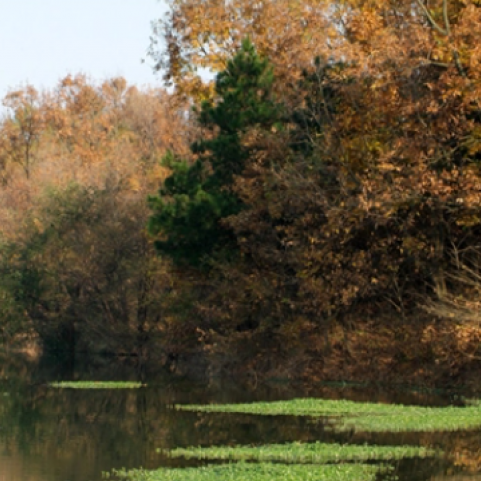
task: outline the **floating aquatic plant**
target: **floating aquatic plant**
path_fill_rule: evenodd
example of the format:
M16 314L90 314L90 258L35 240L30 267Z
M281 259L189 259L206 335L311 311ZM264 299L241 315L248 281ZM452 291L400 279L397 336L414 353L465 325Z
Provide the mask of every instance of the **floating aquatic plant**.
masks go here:
M151 471L145 470L113 471L112 474L121 479L132 481L274 481L374 481L377 473L388 468L370 465L356 464L330 465L293 465L262 463L245 463L241 462L221 465L213 465L195 468L163 468Z
M326 422L331 423L334 429L342 431L349 430L370 432L431 431L451 431L481 427L481 403L473 402L464 407L432 407L414 406L374 403L364 403L342 400L330 400L306 398L286 401L251 403L246 404L176 405L178 409L194 411L211 412L225 412L255 414L260 415L284 415L322 417L326 417Z
M287 444L274 444L258 446L221 446L207 447L177 448L168 452L170 456L187 458L247 461L295 463L311 463L320 464L344 461L391 460L409 457L422 457L433 456L437 453L433 450L421 447L409 446L348 445L318 443L304 443L296 442Z
M130 389L139 388L145 386L145 385L139 382L111 381L61 381L48 384L52 387L57 388L80 389Z

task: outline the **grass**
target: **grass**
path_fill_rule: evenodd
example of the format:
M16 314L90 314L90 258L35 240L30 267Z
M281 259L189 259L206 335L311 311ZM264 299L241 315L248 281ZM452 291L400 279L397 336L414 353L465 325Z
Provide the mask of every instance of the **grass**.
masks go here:
M177 409L194 411L242 413L264 415L291 415L295 416L328 417L334 429L341 431L351 430L369 432L409 432L454 431L464 429L472 429L481 427L481 404L477 402L464 407L427 407L372 403L361 403L343 400L330 400L306 398L286 401L252 403L248 404L200 405L176 405Z
M178 468L174 469L164 468L152 471L139 470L123 471L113 470L112 474L122 479L132 481L274 481L374 481L382 468L376 466L359 464L331 465L290 465L263 463L256 464L243 462L220 465L213 465L196 468Z
M438 454L433 450L420 447L408 446L346 445L317 443L295 443L257 446L237 446L233 447L225 446L213 447L179 448L169 451L168 454L173 457L219 460L296 463L307 463L322 464L343 461L356 461L379 460L385 461L413 457L426 457Z
M145 386L145 385L139 382L109 381L65 381L61 382L56 382L48 384L52 387L56 388L79 389L130 389L139 388Z

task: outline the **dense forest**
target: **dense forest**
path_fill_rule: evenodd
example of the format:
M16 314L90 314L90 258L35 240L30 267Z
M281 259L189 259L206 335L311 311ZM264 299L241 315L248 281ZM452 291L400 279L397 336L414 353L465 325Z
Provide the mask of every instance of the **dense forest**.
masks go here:
M214 375L279 376L312 379L355 379L409 381L443 384L474 379L481 357L481 327L479 321L481 279L481 1L477 0L267 0L261 1L171 0L168 15L154 23L149 54L165 77L163 88L140 89L117 77L98 83L83 75L67 75L54 89L39 91L29 84L6 95L0 132L0 336L7 346L36 338L46 352L134 354L186 373L190 365Z

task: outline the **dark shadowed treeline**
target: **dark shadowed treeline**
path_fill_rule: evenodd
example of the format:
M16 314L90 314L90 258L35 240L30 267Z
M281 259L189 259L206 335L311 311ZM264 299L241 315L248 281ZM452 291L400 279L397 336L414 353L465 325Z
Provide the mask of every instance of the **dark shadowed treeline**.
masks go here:
M1 242L2 300L0 304L2 323L1 332L6 340L27 329L37 334L46 348L54 350L124 352L137 352L158 329L163 310L160 303L166 289L171 289L172 283L164 262L155 256L146 228L149 212L146 199L168 172L158 161L170 149L186 152L190 134L194 131L184 114L185 108L161 89L139 90L118 77L98 85L81 76L62 79L53 91L38 92L31 86L10 93L4 100L7 111L1 124L0 153L3 162L0 213L2 229Z

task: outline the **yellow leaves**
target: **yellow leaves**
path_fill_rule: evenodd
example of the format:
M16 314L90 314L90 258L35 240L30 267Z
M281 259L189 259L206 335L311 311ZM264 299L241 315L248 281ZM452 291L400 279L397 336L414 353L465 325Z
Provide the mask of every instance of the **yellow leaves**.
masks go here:
M42 98L35 88L27 84L23 89L8 93L3 100L3 105L9 110L9 114L2 123L0 135L0 147L3 152L3 156L8 159L8 162L18 164L23 170L27 179L30 175L32 167L36 160L36 152L44 126L44 112L42 108Z
M193 89L193 78L201 78L197 71L198 68L206 68L215 73L223 69L227 58L231 57L240 45L243 38L249 36L260 54L268 57L274 64L279 84L279 92L283 85L291 83L302 67L310 65L316 55L329 54L328 42L334 42L333 35L339 35L339 30L330 28L329 39L326 33L330 23L328 19L329 4L315 0L269 0L252 4L251 0L232 0L228 2L213 0L206 0L202 2L195 0L187 0L173 3L170 15L163 23L163 33L156 34L169 40L167 51L158 53L154 43L151 54L156 58L163 58L168 65L168 77L175 82L180 91L195 98L203 89Z
M382 172L390 172L399 171L400 169L399 167L390 162L385 162L381 161L378 165L379 170Z
M476 126L466 137L464 141L464 147L467 148L469 155L475 155L481 152L481 126Z
M15 223L17 212L24 212L29 209L39 192L47 185L66 186L72 181L94 185L102 185L110 174L114 179L121 179L130 189L131 194L145 195L146 190L155 191L161 181L165 179L167 169L158 165L158 161L170 148L180 155L188 152L191 132L189 123L184 115L186 108L181 102L160 89L137 89L128 87L126 81L121 78L110 79L100 84L89 83L85 76L69 76L60 81L54 92L39 92L29 87L13 92L3 100L10 108L0 124L0 155L2 207L0 211L0 222L4 227Z
M463 214L465 215L461 215L457 220L456 218L456 224L460 226L467 227L473 227L481 224L481 219L478 215L474 214L468 215L470 214Z
M382 18L379 13L381 13L376 9L359 9L356 15L353 15L349 27L350 32L354 40L363 44L370 43L375 40L376 35L383 32Z
M137 192L141 191L141 187L140 179L137 177L133 176L128 179L128 183L130 188L133 192Z
M172 172L170 169L164 166L159 163L156 163L152 168L149 173L149 177L151 177L153 181L160 185Z
M38 218L34 218L33 221L33 222L35 226L41 234L44 230L44 227L42 223Z
M425 246L425 243L420 240L420 239L413 237L411 237L407 236L403 238L402 245L403 250L409 252L407 253L412 253L417 251L421 251Z

